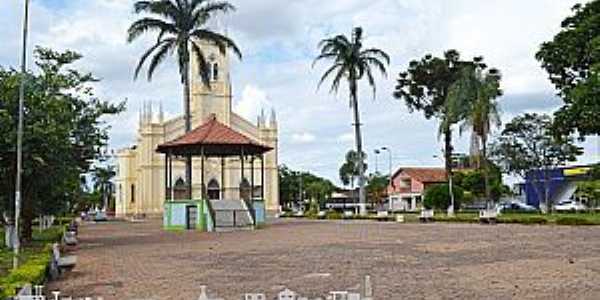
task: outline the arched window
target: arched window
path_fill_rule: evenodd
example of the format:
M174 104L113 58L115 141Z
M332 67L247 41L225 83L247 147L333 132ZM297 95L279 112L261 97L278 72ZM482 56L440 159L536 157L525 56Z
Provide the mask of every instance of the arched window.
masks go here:
M177 179L175 183L175 188L185 187L185 182L181 177Z
M214 63L212 67L212 80L215 81L219 80L219 67L218 63Z
M250 200L251 198L251 189L250 184L246 178L243 178L240 183L240 198L246 200Z
M219 200L220 198L220 186L217 180L215 179L211 179L208 184L207 189L207 195L209 200Z

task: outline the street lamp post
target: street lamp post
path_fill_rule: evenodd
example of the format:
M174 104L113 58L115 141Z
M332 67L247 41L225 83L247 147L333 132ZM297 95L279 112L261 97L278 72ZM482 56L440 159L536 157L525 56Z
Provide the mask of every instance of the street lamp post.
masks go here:
M22 147L24 115L24 106L25 88L26 74L27 52L27 41L29 17L29 0L25 0L25 9L23 27L23 34L21 60L21 79L19 93L19 108L18 117L17 140L17 172L15 182L15 231L14 246L14 258L13 262L15 269L18 265L18 257L20 249L20 230L19 225L21 202L22 169Z
M378 174L379 170L378 172L378 155L381 153L379 149L375 149L374 151L375 155L375 174Z
M389 162L388 160L389 166L389 177L388 188L392 186L392 152L390 148L388 147L383 147L382 146L381 151L387 151L389 155ZM392 212L394 211L394 208L392 199L391 195L388 194L388 202L390 203L390 207Z

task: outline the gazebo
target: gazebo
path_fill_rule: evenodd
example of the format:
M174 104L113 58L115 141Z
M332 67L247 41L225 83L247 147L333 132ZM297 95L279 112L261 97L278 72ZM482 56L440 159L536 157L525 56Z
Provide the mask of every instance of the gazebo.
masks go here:
M206 231L214 231L219 227L255 226L264 223L265 214L264 195L265 170L264 155L272 149L219 122L214 114L209 117L207 122L182 136L158 146L156 151L165 154L165 203L163 221L165 229L190 229ZM193 179L188 182L178 181L174 186L173 179L173 161L179 159L188 159L192 161L191 157L199 157L201 166L200 171L200 196L194 197ZM229 189L240 193L225 193L228 189L225 185L226 162L227 158L239 158L240 170L240 179L237 187ZM205 165L209 159L219 159L221 170L220 169L221 180L220 184L214 179L207 183ZM260 160L260 190L256 191L255 164L256 159ZM250 162L250 177L248 181L247 175L247 162Z

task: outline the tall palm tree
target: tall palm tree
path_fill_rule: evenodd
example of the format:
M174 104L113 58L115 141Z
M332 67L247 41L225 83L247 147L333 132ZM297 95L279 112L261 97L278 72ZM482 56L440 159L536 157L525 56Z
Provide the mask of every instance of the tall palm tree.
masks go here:
M333 65L327 69L321 78L319 84L319 88L328 77L333 77L330 93L337 92L343 79L348 82L349 92L349 104L353 111L355 135L356 152L362 155L362 140L360 126L361 126L359 113L358 100L358 82L366 77L369 85L372 87L374 98L376 93L376 86L373 71L374 68L378 70L385 76L387 76L386 65L389 65L390 58L384 51L374 48L363 49L363 32L362 28L358 27L353 30L352 36L350 39L344 35L338 35L334 37L325 39L319 43L320 53L312 65L323 59L333 61ZM365 181L364 174L365 168L363 159L358 159L358 173L360 212L362 214L366 214Z
M147 32L154 32L156 36L156 41L141 57L135 71L136 80L143 66L151 56L147 72L148 81L151 81L156 68L164 61L167 56L176 53L180 76L183 87L183 96L185 127L186 132L191 131L190 97L190 61L191 55L195 56L199 66L199 74L204 84L210 88L210 68L200 42L207 42L216 46L224 56L229 48L241 59L241 52L235 43L228 37L210 30L206 23L218 13L227 13L235 10L234 6L225 1L197 0L149 0L147 1L137 1L134 5L134 12L143 16L132 24L128 30L128 42L132 42ZM186 181L189 186L188 192L191 199L191 157L186 157Z
M116 173L114 165L109 165L105 167L96 167L93 171L93 176L94 190L100 193L105 211L107 211L109 206L109 198L112 193L113 185L112 180Z
M473 67L463 69L462 75L459 79L451 88L451 101L449 101L453 107L449 109L463 121L460 127L461 133L471 128L471 156L475 158L477 167L483 171L485 183L485 192L486 200L490 200L490 191L487 152L487 147L488 137L493 127L497 127L501 125L498 106L496 98L502 95L502 91L500 87L501 73L496 69L492 68L488 70L481 57L474 58Z

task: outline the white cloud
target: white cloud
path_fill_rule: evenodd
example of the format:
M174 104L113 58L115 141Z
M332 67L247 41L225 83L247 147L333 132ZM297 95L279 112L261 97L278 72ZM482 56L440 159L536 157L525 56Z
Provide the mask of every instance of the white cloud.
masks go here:
M293 143L302 144L306 144L314 142L316 139L316 137L312 134L307 132L304 132L300 133L293 133L291 139Z
M248 120L254 121L261 112L262 109L268 112L272 106L265 91L256 86L250 84L245 86L243 91L241 99L234 104L233 111L237 113Z
M337 141L341 142L346 143L354 142L354 134L352 133L346 133L338 136Z
M403 103L391 97L397 73L407 68L409 61L430 53L440 55L444 49L456 48L467 58L482 54L489 65L499 68L504 74L503 85L507 95L503 109L509 115L526 110L548 111L561 102L540 99L553 94L552 87L533 56L540 43L551 38L559 29L560 21L570 13L569 8L579 0L482 0L371 0L302 0L292 1L270 0L231 0L239 9L221 22L244 52L244 61L233 60L234 111L254 122L261 108L277 107L280 133L281 162L335 179L342 157L353 146L352 121L345 86L341 86L339 96L329 94L326 84L318 93L315 86L326 65L311 68L318 41L327 36L340 33L349 34L353 26L360 25L365 29L366 46L377 46L388 52L392 58L388 79L377 77L377 101L371 101L370 90L361 85L360 99L365 151L388 145L401 158L394 163L407 164L418 162L425 164L440 163L431 158L440 151L436 120L425 120L419 112L410 114ZM114 127L111 133L113 148L134 143L137 112L143 101L163 102L166 115L180 115L182 110L181 87L175 60L171 57L158 69L153 82L149 83L142 78L136 82L132 81L133 70L140 56L153 39L149 37L132 44L126 44L126 29L136 16L132 14L133 0L64 1L60 8L49 7L48 1L32 1L30 45L39 45L62 49L71 48L85 55L79 66L103 79L96 87L99 97L115 102L128 99L128 111L118 117L110 120L111 124L129 124ZM22 0L2 0L0 4L0 34L3 42L0 48L0 66L17 66L20 47ZM457 151L468 149L468 139L456 137ZM586 149L593 154L596 147L587 142Z

